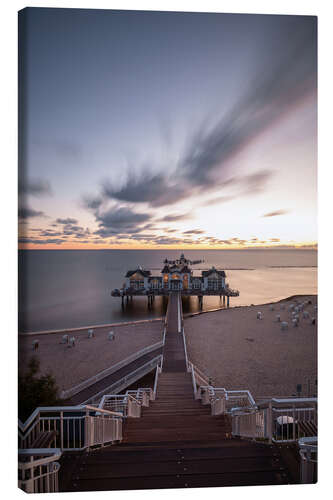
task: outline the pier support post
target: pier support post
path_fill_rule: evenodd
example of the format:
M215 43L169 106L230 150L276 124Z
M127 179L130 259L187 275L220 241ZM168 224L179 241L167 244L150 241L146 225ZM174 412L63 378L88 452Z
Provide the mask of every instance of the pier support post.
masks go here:
M225 305L225 295L223 295L223 305Z
M122 308L124 308L124 298L123 294L121 298L122 299L121 306L122 304Z
M230 298L231 297L227 296L227 307L229 307Z

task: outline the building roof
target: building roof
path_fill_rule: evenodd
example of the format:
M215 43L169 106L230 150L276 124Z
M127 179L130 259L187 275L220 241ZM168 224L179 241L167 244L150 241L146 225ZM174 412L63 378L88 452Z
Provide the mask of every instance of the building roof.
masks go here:
M212 274L217 274L221 277L226 277L225 271L223 270L218 270L213 267L207 271L202 271L202 275L203 277L207 277Z
M191 273L191 272L190 268L186 265L181 269L181 273Z
M143 277L147 277L151 275L151 272L149 270L145 270L140 267L135 270L131 270L126 273L125 277L131 277L132 275L137 273L142 275Z
M170 271L169 266L167 265L165 265L162 270L161 273L169 273Z

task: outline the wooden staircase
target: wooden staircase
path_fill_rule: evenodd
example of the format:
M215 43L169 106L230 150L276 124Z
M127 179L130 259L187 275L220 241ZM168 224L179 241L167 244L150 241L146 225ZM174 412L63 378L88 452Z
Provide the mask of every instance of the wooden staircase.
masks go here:
M200 401L194 399L192 383L190 374L183 372L160 373L158 384L157 397L148 408L143 408L141 419L127 419L124 428L124 442L129 443L159 442L198 441L198 437L207 441L213 441L230 438L231 434L231 421L225 416L212 417L210 407L201 405Z
M124 423L122 444L93 451L63 456L59 477L61 491L86 491L225 486L286 484L292 481L277 446L239 440L231 437L231 423L228 416L211 416L210 406L203 406L200 401L194 399L191 376L186 371L185 355L182 337L177 328L177 316L178 298L174 293L170 298L168 313L168 324L164 354L163 372L159 376L156 400L147 408L142 408L142 418L127 418Z

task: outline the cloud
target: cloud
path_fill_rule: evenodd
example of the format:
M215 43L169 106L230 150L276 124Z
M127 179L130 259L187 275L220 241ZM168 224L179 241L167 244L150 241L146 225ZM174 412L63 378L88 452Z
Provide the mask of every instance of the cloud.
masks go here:
M102 197L94 197L86 195L84 195L82 201L83 207L94 211L100 208L100 207L103 203L103 201Z
M315 90L317 74L316 65L316 32L310 19L311 27L306 22L303 28L285 33L285 37L288 41L288 50L277 52L269 65L259 63L255 78L247 82L246 90L238 100L232 104L230 109L212 125L208 125L208 120L188 133L189 138L183 151L179 151L177 162L167 167L153 163L144 166L136 165L141 171L140 176L129 171L125 183L119 188L108 180L102 183L101 198L130 203L147 203L154 208L173 204L199 194L217 191L223 188L237 186L241 189L236 196L256 195L264 190L272 173L267 170L261 170L251 176L235 179L231 161L264 131L272 125L284 114L290 112L291 107ZM208 205L229 201L232 197L228 195L205 202Z
M37 217L46 217L43 211L38 211L30 208L24 207L19 207L18 211L18 215L19 219L25 219Z
M184 193L184 189L178 186L176 182L171 182L162 174L153 174L146 172L137 177L133 174L129 174L126 182L121 189L116 189L107 181L104 182L102 186L102 194L105 198L109 198L127 202L136 203L149 202L153 206L160 206L174 203L183 197Z
M158 220L161 222L175 222L181 220L185 220L193 218L193 215L190 213L185 213L181 214L176 214L164 216L164 217Z
M67 236L73 236L78 239L81 239L86 238L90 235L90 231L89 228L84 229L82 226L79 226L70 224L66 224L63 229L63 234Z
M205 232L205 231L197 229L193 229L195 230L188 230L183 232L182 234L186 235L199 234L204 234Z
M38 197L47 195L51 195L52 193L51 187L49 182L45 180L39 179L28 181L23 179L19 179L18 187L18 191L19 195L30 195Z
M126 206L115 206L103 212L97 212L94 214L99 226L99 230L94 233L104 237L115 234L140 232L141 231L147 229L147 225L142 226L143 223L147 222L151 219L151 215L147 213L139 213Z
M65 240L56 238L42 239L38 239L32 238L24 237L18 239L18 242L23 244L27 244L27 243L39 245L53 244L60 245L65 242Z
M77 224L78 222L78 220L77 219L68 217L69 218L57 218L56 221L59 224L67 225L70 224Z
M210 200L205 201L202 205L203 206L209 206L217 204L225 203L234 199L237 196L230 196L224 195L226 196L221 196L214 198Z
M266 218L267 217L273 217L277 216L284 215L290 212L289 210L280 209L280 210L273 211L265 214L260 217L262 217Z
M241 180L241 184L244 188L244 191L240 194L245 195L251 195L260 193L264 191L266 187L268 182L275 173L275 172L271 170L264 169L255 172L255 173L245 176Z

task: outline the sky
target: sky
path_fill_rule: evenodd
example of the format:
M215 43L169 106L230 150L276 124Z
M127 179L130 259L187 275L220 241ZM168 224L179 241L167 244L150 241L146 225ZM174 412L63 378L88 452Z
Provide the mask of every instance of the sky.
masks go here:
M102 10L27 8L19 13L19 247L33 249L166 248L198 248L315 247L317 240L317 18L308 16L184 13Z

